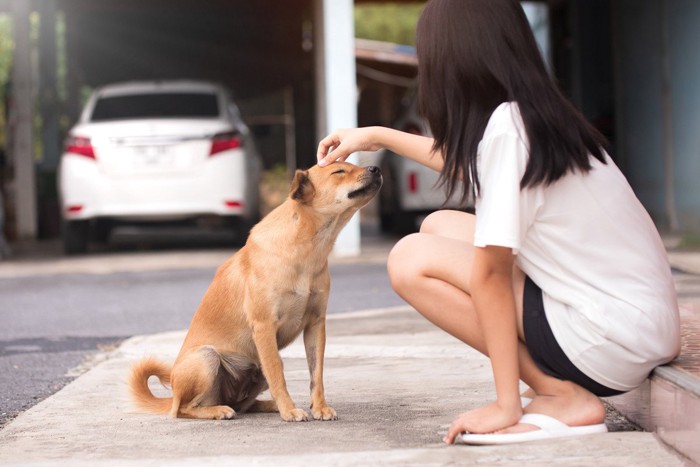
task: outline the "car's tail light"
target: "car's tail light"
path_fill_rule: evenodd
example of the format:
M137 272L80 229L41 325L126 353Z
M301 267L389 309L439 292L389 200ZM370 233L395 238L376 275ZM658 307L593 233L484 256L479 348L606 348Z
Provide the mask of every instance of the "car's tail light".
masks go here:
M64 151L67 152L87 157L92 159L96 159L94 149L94 147L92 146L90 138L79 136L69 136L66 140L64 146Z
M242 141L239 133L235 132L227 132L225 133L220 133L213 136L212 141L211 147L209 155L212 156L224 151L238 148L242 145Z
M83 209L83 205L70 205L66 207L66 212L69 214L76 214L82 211Z
M226 207L231 208L243 208L243 206L244 206L242 201L234 200L225 200L225 203Z
M418 174L415 172L409 172L408 175L408 188L411 193L416 193L418 190Z

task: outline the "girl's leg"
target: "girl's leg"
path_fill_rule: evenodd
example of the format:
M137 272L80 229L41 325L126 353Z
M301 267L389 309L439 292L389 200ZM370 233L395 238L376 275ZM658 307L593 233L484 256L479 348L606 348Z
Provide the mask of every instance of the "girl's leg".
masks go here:
M486 344L481 333L477 315L470 296L470 277L473 258L473 237L475 216L456 211L439 211L428 216L422 225L420 233L410 235L400 240L392 250L388 262L388 270L392 285L398 294L429 320L439 327L482 353L486 354ZM605 415L604 407L597 397L585 389L571 382L563 381L545 374L536 366L523 342L522 313L522 300L524 284L524 274L516 267L512 278L518 316L518 331L521 342L519 355L520 377L537 395L525 411L549 415L569 425L576 426L601 423ZM525 431L535 427L525 426L512 427L509 431Z

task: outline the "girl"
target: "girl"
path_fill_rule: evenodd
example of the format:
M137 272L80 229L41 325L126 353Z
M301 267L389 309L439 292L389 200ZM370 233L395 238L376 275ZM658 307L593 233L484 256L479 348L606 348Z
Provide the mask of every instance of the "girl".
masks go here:
M396 292L433 323L491 358L497 400L457 416L443 441L491 444L604 432L605 409L598 397L620 394L639 386L654 367L674 359L680 348L679 318L674 286L663 245L652 221L604 149L604 139L566 100L549 77L522 8L517 0L431 0L427 4L417 26L419 109L430 125L434 139L378 127L334 131L320 142L318 156L320 166L345 159L353 152L385 148L439 171L449 195L457 190L464 200L474 197L477 215L442 210L426 217L419 232L399 240L388 259L388 272ZM519 379L530 386L522 400L519 394Z

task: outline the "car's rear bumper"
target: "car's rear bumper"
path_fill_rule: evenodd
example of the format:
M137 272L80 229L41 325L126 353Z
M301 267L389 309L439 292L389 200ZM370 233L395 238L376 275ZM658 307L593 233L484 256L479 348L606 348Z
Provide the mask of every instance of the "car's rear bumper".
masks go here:
M249 192L244 156L238 154L215 157L191 172L165 176L154 175L149 177L111 177L102 173L94 161L78 156L65 155L59 177L62 211L65 220L74 220L104 217L139 220L171 220L203 215L248 215L250 208L247 196Z

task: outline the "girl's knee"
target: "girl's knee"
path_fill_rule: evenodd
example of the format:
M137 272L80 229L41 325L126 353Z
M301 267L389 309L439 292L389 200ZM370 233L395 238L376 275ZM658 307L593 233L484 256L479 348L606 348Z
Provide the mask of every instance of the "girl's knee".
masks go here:
M437 211L427 215L421 224L420 229L420 233L437 234L441 231L442 226L446 220L446 216L444 211Z
M421 234L414 233L400 239L392 249L388 257L387 264L387 269L390 280L393 287L397 291L408 284L419 275L419 261L416 253L420 251L421 247Z

